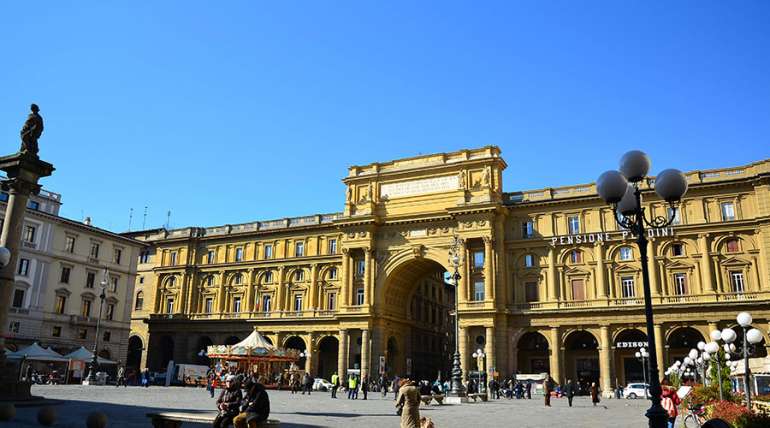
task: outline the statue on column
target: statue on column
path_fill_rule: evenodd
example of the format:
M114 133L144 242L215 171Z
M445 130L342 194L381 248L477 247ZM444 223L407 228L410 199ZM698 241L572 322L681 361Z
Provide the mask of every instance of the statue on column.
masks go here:
M35 104L31 104L30 108L31 111L21 130L20 134L22 142L20 150L21 154L31 154L37 156L38 150L38 140L42 134L44 128L43 119L38 113L40 108Z

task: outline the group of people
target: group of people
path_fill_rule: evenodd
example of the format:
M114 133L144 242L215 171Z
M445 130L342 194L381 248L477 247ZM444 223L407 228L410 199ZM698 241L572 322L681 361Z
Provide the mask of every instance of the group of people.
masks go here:
M224 386L216 402L218 412L213 424L213 428L226 428L231 424L236 428L254 428L259 423L267 419L270 412L270 404L268 395L263 385L255 375L242 375L226 374Z
M303 396L306 394L311 395L313 385L315 380L307 371L300 377L299 372L292 372L290 376L290 381L291 393L295 394L301 390Z
M357 375L353 374L349 375L345 381L335 372L331 378L332 387L331 388L331 398L337 398L337 392L343 384L347 390L347 399L358 399L359 390L363 396L363 400L367 400L371 385L368 376L364 376L361 380Z

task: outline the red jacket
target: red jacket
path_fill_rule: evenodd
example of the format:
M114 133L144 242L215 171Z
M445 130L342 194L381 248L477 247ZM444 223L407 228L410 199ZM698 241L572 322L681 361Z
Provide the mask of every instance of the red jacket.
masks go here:
M678 407L682 401L677 394L676 390L672 388L664 386L661 396L661 404L663 408L668 412L669 417L676 417L678 414Z

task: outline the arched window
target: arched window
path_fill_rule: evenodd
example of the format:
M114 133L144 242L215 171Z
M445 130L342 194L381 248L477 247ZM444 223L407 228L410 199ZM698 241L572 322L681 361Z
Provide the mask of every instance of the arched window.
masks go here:
M143 291L139 290L136 294L135 303L135 310L142 310L143 308Z
M208 286L212 286L214 282L214 277L213 275L209 275L206 279L206 285Z
M570 254L570 261L573 263L582 263L582 254L580 250L572 250Z
M526 254L528 255L525 255L524 260L525 267L534 267L535 261L534 255L530 254Z
M334 267L333 267L328 270L328 279L332 280L337 279L337 269Z
M294 274L295 280L296 281L303 281L304 279L304 271L300 269L300 270L295 271L295 276Z
M242 283L242 274L238 273L234 275L234 279L233 280L234 284L239 285Z
M167 287L173 287L175 286L176 278L175 276L170 276L166 282Z
M626 246L620 248L620 253L619 251L620 256L620 260L626 261L634 259L633 258L633 252L631 247Z
M731 253L740 251L739 240L737 239L730 239L726 241L726 251Z

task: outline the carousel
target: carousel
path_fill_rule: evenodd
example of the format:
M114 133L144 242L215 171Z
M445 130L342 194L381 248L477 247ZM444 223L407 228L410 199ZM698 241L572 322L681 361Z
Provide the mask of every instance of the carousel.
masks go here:
M258 331L255 327L251 334L241 342L233 345L215 345L207 347L207 354L208 358L219 361L222 368L227 367L230 373L255 373L264 379L266 384L273 383L277 374L283 374L297 369L296 363L300 357L299 351L292 349L285 349L277 347L268 342Z

